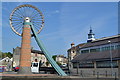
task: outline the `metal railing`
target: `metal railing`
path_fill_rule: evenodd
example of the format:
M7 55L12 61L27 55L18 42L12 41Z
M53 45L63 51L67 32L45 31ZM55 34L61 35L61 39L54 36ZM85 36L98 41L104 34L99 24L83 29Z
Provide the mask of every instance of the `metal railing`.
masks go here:
M118 73L117 72L111 73L110 73L106 71L104 73L96 72L95 71L91 72L88 73L81 70L81 72L80 70L78 74L76 73L74 73L70 72L69 76L78 76L82 78L98 78L96 79L101 78L115 78L113 79L117 80L118 76Z

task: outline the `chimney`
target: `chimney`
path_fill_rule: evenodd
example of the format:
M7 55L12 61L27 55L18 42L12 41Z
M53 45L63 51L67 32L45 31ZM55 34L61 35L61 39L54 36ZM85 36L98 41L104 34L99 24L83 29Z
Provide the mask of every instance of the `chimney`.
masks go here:
M76 45L73 43L71 43L71 47L74 47Z

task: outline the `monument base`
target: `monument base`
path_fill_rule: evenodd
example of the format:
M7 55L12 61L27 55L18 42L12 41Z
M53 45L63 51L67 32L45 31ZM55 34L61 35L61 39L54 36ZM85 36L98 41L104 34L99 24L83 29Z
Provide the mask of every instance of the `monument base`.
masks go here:
M20 67L20 70L19 68L18 74L32 74L31 69L30 67Z

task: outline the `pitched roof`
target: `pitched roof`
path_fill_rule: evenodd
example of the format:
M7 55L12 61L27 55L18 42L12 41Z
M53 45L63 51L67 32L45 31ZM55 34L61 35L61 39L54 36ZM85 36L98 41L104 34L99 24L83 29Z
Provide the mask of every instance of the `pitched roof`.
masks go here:
M116 36L109 37L98 39L94 41L84 44L81 48L81 49L84 48L96 46L101 45L108 44L108 41L111 41L111 43L114 43L118 42L116 43L120 42L120 35L116 35Z
M44 54L43 51L37 50L35 50L31 49L32 54L33 53ZM18 49L19 51L19 53L21 48L22 47L17 47L13 50Z
M12 60L8 57L6 57L2 59L0 61L1 62L5 60Z
M42 51L36 50L31 50L32 53L44 54Z
M98 39L95 40L91 42L78 44L77 46L72 47L69 49L67 50L69 51L73 49L75 49L82 48L80 49L85 48L95 46L106 44L108 44L108 41L112 41L110 42L113 43L120 42L120 34L117 35L108 37L106 37Z
M72 47L66 51L69 51L73 49L74 50L75 49L79 49L80 48L84 45L86 44L84 43L80 43L82 44L78 44L77 46Z
M80 62L85 61L95 61L107 59L110 59L110 51L109 50L107 51L101 52L87 53L80 54L74 58L71 62L82 61ZM112 59L113 57L115 59L116 57L116 59L119 58L120 58L120 49L116 49L118 50L113 50L111 51L112 55Z

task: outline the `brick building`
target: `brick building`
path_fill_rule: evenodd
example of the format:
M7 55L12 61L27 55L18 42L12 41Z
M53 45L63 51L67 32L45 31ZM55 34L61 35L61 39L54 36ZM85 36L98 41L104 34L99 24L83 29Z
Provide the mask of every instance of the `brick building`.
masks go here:
M47 60L42 51L35 50L31 49L31 63L34 62L40 62L44 68L45 67L47 66L46 64ZM20 52L21 48L19 47L15 47L17 48L13 49L13 67L18 66L19 66L20 56ZM49 66L51 65L47 65Z

